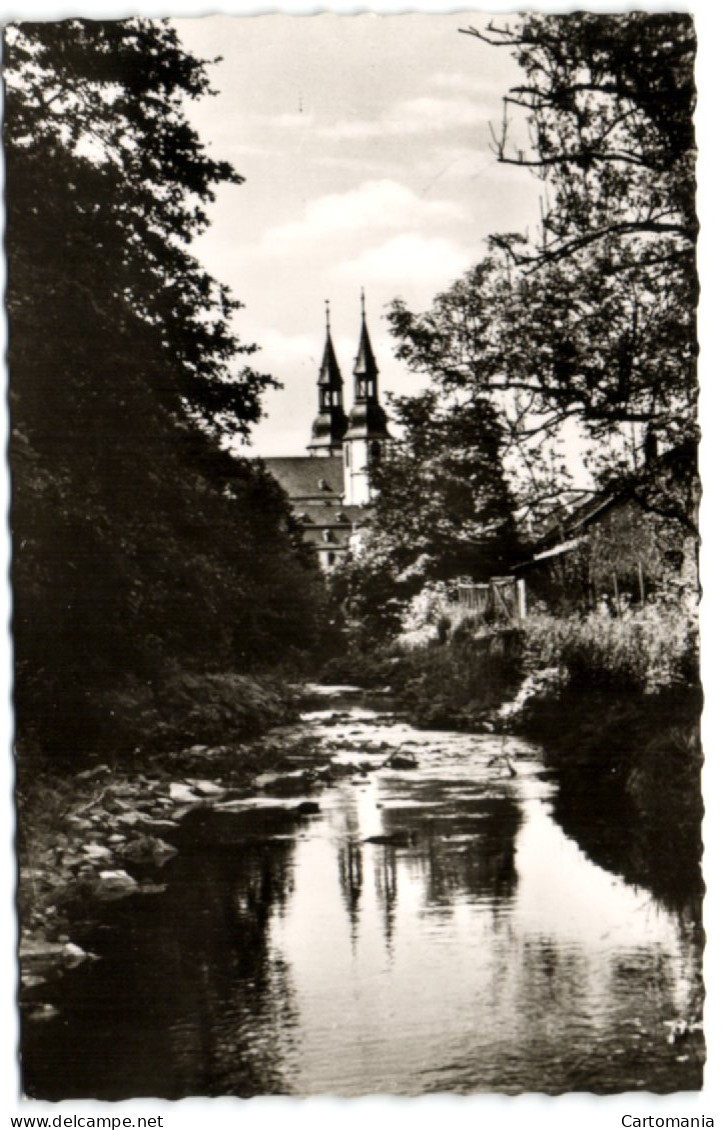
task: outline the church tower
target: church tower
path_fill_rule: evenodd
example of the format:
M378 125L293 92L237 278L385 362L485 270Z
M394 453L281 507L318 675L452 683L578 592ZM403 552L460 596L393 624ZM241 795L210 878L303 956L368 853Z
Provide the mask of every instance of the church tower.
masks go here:
M354 400L343 442L344 470L344 500L346 504L365 506L370 500L369 468L382 458L386 443L389 439L386 414L378 400L378 369L372 349L366 323L364 291L361 296L362 308L362 324L359 348L353 371L355 382Z
M330 327L329 303L326 302L326 341L318 378L318 413L313 423L311 441L306 449L311 457L338 455L342 452L342 440L348 426L342 403L343 382L332 341Z

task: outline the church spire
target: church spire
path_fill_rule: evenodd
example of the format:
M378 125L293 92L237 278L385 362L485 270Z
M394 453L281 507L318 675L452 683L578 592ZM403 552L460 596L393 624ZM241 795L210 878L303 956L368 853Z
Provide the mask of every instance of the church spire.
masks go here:
M386 414L378 399L378 368L372 348L366 322L365 297L364 290L361 294L361 327L359 347L353 370L355 385L354 402L349 415L349 421L344 440L345 501L354 505L367 505L371 499L370 468L382 458L389 437Z
M311 441L307 449L311 456L325 456L340 452L342 448L342 439L347 429L347 422L342 403L343 381L335 352L331 334L329 301L325 300L325 319L326 329L325 344L317 382L318 388L318 413L313 423Z
M361 292L361 331L359 347L353 370L355 378L355 402L377 401L378 392L377 387L378 368L372 348L366 322L365 295L364 288Z
M326 337L322 361L317 382L320 389L327 388L331 390L341 392L343 387L342 375L337 360L331 335L330 320L330 307L329 300L325 300ZM323 408L322 396L318 407Z

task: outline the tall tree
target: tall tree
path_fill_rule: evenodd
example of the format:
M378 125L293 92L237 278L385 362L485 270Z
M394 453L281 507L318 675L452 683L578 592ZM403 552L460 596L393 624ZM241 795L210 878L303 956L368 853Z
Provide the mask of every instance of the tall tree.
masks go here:
M501 465L501 432L495 412L485 398L461 400L454 412L433 389L419 395L395 398L396 420L403 434L372 472L374 492L372 525L375 538L387 546L399 573L425 580L470 576L477 580L505 571L517 549L511 499Z
M513 504L501 463L501 430L494 410L485 398L461 400L455 412L436 389L415 396L393 398L396 422L401 434L370 472L373 491L368 528L361 548L352 553L332 577L333 591L351 619L365 626L360 643L372 634L390 635L399 630L405 606L427 583L466 577L479 581L507 571L520 552L513 512Z
M534 239L509 233L493 237L490 256L435 300L429 313L414 316L401 301L394 304L389 318L400 356L448 394L488 395L499 411L520 501L539 509L570 485L561 451L567 437L578 436L595 473L637 469L658 448L691 443L696 433L697 376L694 167L694 31L687 15L633 13L621 16L576 13L563 16L525 15L513 27L490 24L487 31L465 30L483 42L513 50L525 78L506 98L503 124L493 143L497 159L534 171L543 181L542 223Z
M534 242L496 241L525 272L520 312L529 315L522 328L533 337L529 372L536 368L558 402L581 410L596 437L607 436L623 424L638 425L642 446L658 439L670 445L693 437L697 395L695 318L697 298L695 251L698 228L695 203L694 64L696 42L692 17L683 13L641 13L605 15L583 12L565 16L526 14L515 27L491 25L485 33L469 27L466 32L489 44L512 50L525 78L504 100L504 121L493 146L499 161L531 168L544 184L541 228ZM524 123L530 140L520 149L518 136Z
M217 184L241 179L227 164L210 159L184 117L184 101L210 93L204 64L183 52L174 32L163 23L136 19L120 22L82 21L18 25L7 28L5 129L10 384L12 436L16 691L20 737L58 746L88 743L114 725L103 696L127 678L154 684L175 664L204 671L276 660L300 638L313 642L321 623L316 574L281 492L260 467L234 459L219 449L219 439L231 429L243 436L260 413L260 395L272 381L246 364L255 348L238 343L228 323L236 303L190 254L188 244L206 222L205 209Z

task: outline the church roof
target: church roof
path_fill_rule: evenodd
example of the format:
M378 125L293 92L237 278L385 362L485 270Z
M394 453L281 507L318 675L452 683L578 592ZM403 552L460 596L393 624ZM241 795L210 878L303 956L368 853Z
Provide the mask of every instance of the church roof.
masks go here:
M271 457L262 459L266 469L270 472L293 501L308 499L339 501L344 493L343 461L341 456L320 457L301 456L297 457Z

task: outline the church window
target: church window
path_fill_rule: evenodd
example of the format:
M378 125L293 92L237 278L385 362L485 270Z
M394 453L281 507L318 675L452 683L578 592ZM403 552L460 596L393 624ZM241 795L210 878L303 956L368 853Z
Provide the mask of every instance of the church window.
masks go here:
M327 562L328 566L332 566L334 564L335 560L335 554L331 552L330 551L327 555Z
M350 455L349 446L346 444L344 448L344 459L345 467L349 467L350 463Z
M374 466L379 463L381 458L381 444L376 440L370 444L370 456L371 462Z

